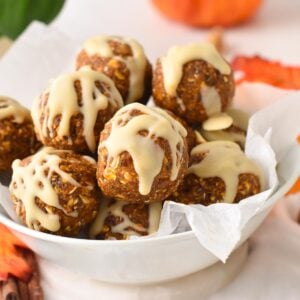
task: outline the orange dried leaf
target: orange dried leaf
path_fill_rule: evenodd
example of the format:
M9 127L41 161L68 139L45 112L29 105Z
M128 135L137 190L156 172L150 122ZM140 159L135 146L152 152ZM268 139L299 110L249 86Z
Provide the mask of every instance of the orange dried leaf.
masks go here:
M294 194L300 192L300 177L296 182L292 188L288 193L287 195Z
M26 248L25 244L22 242L5 227L4 225L0 224L0 281L6 281L10 274L21 279L25 281L28 280L31 274L31 268L21 254L20 249L16 248L19 247Z
M235 83L240 83L244 81L253 82L261 82L269 84L280 88L287 89L300 89L300 67L289 66L283 65L281 63L264 59L258 56L248 57L242 56L238 56L233 59L232 64L233 70L241 72L241 77Z

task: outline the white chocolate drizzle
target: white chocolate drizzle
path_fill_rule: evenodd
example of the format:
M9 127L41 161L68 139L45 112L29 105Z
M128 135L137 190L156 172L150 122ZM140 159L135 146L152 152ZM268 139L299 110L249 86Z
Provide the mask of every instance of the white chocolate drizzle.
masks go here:
M5 96L0 96L0 120L3 120L8 118L12 118L13 122L22 124L25 120L29 120L31 119L30 115L30 111L26 108L13 99Z
M119 224L110 227L111 233L119 233L123 235L127 238L130 236L138 236L142 235L138 232L143 232L147 234L147 235L155 233L158 229L159 225L162 206L161 202L154 203L147 205L148 209L148 228L143 227L141 224L137 224L132 221L129 217L123 210L124 206L129 204L128 202L111 200L109 199L103 199L100 206L98 214L90 228L89 235L92 238L96 238L101 232L105 223L107 216L111 215L122 220Z
M225 75L229 75L231 73L231 69L227 62L223 58L212 44L205 42L200 43L196 43L190 44L183 46L175 46L169 49L167 55L161 58L161 62L163 74L164 82L164 86L167 93L172 96L176 96L176 90L180 81L182 77L182 73L183 65L187 62L200 59L205 61L210 64L215 68L221 73Z
M112 57L124 63L126 66L130 73L129 84L129 92L127 98L123 100L126 103L131 103L138 100L143 96L144 90L144 83L146 70L147 60L145 56L143 48L138 42L133 39L126 37L101 35L88 39L84 44L84 50L90 55L98 55L109 58ZM112 49L109 44L109 41L115 41L120 43L129 45L132 51L132 56L123 57L119 55L115 55Z
M201 144L192 149L191 156L203 153L206 155L201 162L193 164L189 167L188 172L196 175L200 178L208 178L217 177L223 180L225 185L225 189L224 202L229 203L233 203L235 198L239 182L239 174L249 173L255 175L259 178L261 190L264 188L264 177L261 169L255 162L251 160L245 155L237 144L229 141L214 141Z
M118 108L123 106L122 98L111 79L101 73L93 71L89 68L83 68L78 71L62 75L51 82L50 87L45 93L49 92L49 97L47 103L48 116L44 120L42 126L39 125L41 113L40 110L40 98L35 99L32 109L32 117L40 137L47 136L47 130L52 134L54 118L61 116L61 120L57 129L57 135L61 137L69 136L70 130L70 122L72 117L79 114L83 115L83 132L85 140L89 148L93 153L96 149L96 143L94 133L94 128L99 111L106 109L109 103L114 107ZM100 92L96 85L97 81L106 83L110 88L108 91L110 98ZM77 80L81 83L82 99L81 104L78 103L78 98L74 84Z
M221 113L222 109L221 99L218 92L216 88L212 86L207 86L206 84L202 83L201 88L201 101L205 109L207 115L210 116L220 113Z
M172 164L170 179L172 181L176 180L180 169L185 146L185 139L187 132L185 128L165 111L156 107L150 108L138 103L132 103L119 110L111 120L111 132L107 139L99 144L99 148L106 148L108 153L108 163L106 168L116 168L119 161L118 157L123 152L128 152L133 160L134 168L139 178L139 191L141 195L146 195L150 193L154 179L160 173L165 155L164 151L155 141L156 138L161 138L167 141L170 149ZM142 114L135 116L131 115L134 109ZM143 136L139 134L142 131L147 131L147 136Z
M59 150L49 147L45 147L30 158L29 164L25 166L22 166L22 160L15 160L12 165L13 171L12 181L9 188L12 195L14 195L17 199L23 203L26 215L26 223L29 228L37 229L41 226L46 229L52 232L57 232L60 228L60 223L59 216L50 211L48 213L39 208L35 200L38 198L47 205L61 210L68 216L77 217L77 212L69 213L65 212L59 201L57 193L51 183L51 178L54 173L59 175L64 182L68 182L74 186L74 190L81 185L69 174L60 169L61 159L59 155L61 153L70 152L71 151ZM85 158L91 163L91 158L82 156Z

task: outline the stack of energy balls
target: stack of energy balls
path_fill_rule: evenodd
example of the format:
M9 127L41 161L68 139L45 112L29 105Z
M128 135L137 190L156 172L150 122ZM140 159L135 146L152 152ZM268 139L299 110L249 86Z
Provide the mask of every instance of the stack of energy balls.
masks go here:
M260 167L243 153L248 118L244 113L231 108L234 91L233 75L230 66L210 43L199 43L173 47L166 55L158 59L152 75L152 69L141 45L132 39L112 36L97 36L86 41L76 60L76 71L62 75L51 81L50 85L34 102L31 113L13 100L1 96L0 105L0 170L9 170L12 161L13 174L10 186L11 197L17 214L27 226L36 230L66 236L76 237L85 230L92 239L126 239L132 236L148 235L157 231L164 201L171 200L186 204L200 204L207 205L220 202L234 203L262 191L264 183ZM156 106L146 106L151 93Z

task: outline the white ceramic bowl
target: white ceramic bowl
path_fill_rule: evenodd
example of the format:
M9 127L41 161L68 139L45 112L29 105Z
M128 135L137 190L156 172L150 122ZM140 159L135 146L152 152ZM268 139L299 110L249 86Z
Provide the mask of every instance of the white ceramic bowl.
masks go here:
M113 283L138 284L150 283L166 281L181 277L195 272L205 268L219 261L215 256L202 247L192 231L161 237L124 241L111 241L85 240L56 236L32 230L18 224L11 220L3 214L0 214L0 221L7 226L22 240L39 255L44 258L50 260L66 269L80 273L90 278ZM262 212L249 222L237 247L244 242L261 223L267 214L269 210Z
M0 222L4 224L8 227L23 241L40 256L53 262L69 270L80 273L89 278L113 283L136 284L142 284L160 282L166 281L181 277L201 270L217 262L217 257L212 254L201 245L192 231L160 237L156 237L145 239L113 241L105 240L86 240L57 236L36 231L30 229L13 221L0 209ZM236 246L237 249L257 228L262 222L276 201L290 189L292 182L290 177L297 178L298 172L293 175L289 172L281 172L280 184L281 188L268 200L270 205L265 206L263 210L252 218L245 226L239 242ZM293 160L293 152L291 151L286 160ZM294 155L299 155L298 148ZM287 180L291 183L286 184ZM278 168L280 172L280 164ZM285 164L285 159L282 163Z

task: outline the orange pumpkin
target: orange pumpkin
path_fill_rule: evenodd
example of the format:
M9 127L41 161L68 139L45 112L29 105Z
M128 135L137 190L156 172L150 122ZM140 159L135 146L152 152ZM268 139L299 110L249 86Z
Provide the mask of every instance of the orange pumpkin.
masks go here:
M189 25L202 27L221 26L233 26L245 21L252 17L260 5L263 0L152 0L155 6L166 16L173 20L181 22Z

